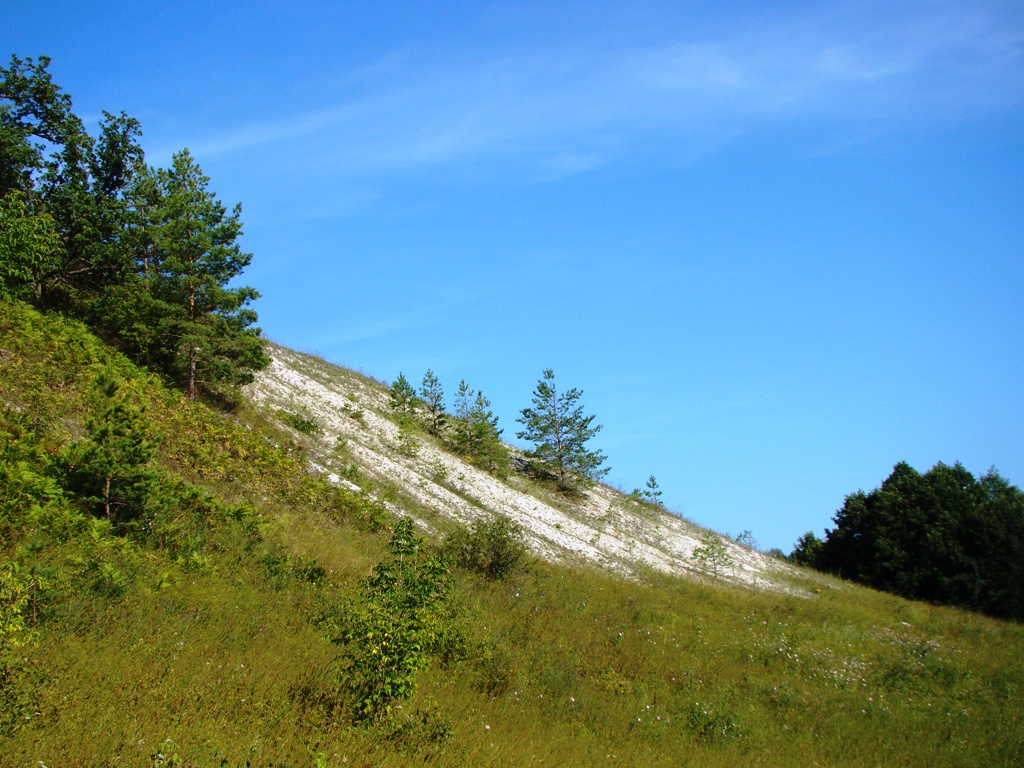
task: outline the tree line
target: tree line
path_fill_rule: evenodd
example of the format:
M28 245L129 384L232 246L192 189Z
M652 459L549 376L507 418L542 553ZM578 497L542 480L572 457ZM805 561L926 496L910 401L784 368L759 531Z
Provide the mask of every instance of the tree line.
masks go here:
M824 540L809 531L798 540L789 560L907 598L954 605L999 617L1024 620L1024 493L992 469L977 478L959 463L950 466L940 462L923 474L901 461L878 489L850 494L832 519L836 527L826 530Z
M0 67L0 300L24 300L43 309L62 312L82 320L138 363L160 372L194 398L201 393L215 394L252 380L253 373L269 364L250 303L260 296L252 287L228 287L250 262L252 255L241 250L241 205L228 209L209 188L209 179L186 148L173 155L169 169L148 166L140 143L141 125L134 117L104 112L95 138L73 112L71 97L52 81L49 58L13 58L7 68Z

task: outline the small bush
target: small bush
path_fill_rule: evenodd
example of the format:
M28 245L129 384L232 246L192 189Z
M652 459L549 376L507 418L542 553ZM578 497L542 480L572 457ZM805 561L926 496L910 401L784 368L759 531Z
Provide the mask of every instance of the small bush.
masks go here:
M286 424L302 434L311 435L318 435L322 433L322 429L316 420L310 417L308 418L299 414L288 412L280 409L277 413L278 417Z
M411 458L415 458L418 455L420 448L419 442L411 430L404 424L400 426L397 445L397 450L400 455Z
M340 522L349 522L360 530L374 533L386 529L392 522L392 517L386 506L381 500L369 497L345 488L335 488L332 493L328 507L328 515Z
M497 514L492 520L477 520L470 530L463 528L450 536L445 548L459 566L493 580L504 579L513 573L521 564L526 554L521 527L506 516Z
M453 728L450 720L435 711L427 710L418 710L390 723L384 736L388 741L394 744L398 751L407 754L419 752L427 748L442 746L450 740Z
M701 545L693 550L691 554L692 558L704 572L716 579L732 565L732 561L728 549L720 537L711 531L707 531L701 538Z
M344 674L339 681L352 699L354 721L358 723L378 722L390 715L395 701L407 698L413 693L416 673L429 663L428 647L438 632L437 616L449 590L449 579L444 563L426 550L423 538L416 535L412 519L405 517L396 523L388 548L392 558L377 564L370 575L360 582L360 601L342 607L337 620L326 619L325 626L345 648Z
M472 664L473 674L472 680L474 689L490 698L496 698L505 694L517 683L518 663L508 647L493 636L484 642Z
M348 403L342 404L341 411L348 417L362 425L366 426L364 410L356 404L350 406Z
M45 673L35 663L10 656L0 655L0 737L11 735L20 728L35 724L34 719L40 716L40 689L47 679Z

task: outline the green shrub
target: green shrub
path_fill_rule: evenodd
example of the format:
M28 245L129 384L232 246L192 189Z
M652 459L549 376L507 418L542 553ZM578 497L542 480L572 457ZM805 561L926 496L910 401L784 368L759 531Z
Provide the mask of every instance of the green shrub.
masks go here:
M292 413L284 410L278 410L277 415L283 422L297 431L303 434L310 435L318 435L322 433L322 429L316 420L311 417L307 417L296 413Z
M700 546L692 551L691 556L703 571L715 579L733 564L728 549L720 537L712 531L707 531L702 537Z
M349 522L360 530L374 533L385 529L392 521L392 517L384 503L378 499L371 498L350 489L340 487L332 490L327 509L328 515L339 522Z
M448 590L448 575L441 560L427 553L409 518L402 518L396 525L388 548L392 557L375 566L371 575L362 581L358 603L343 608L339 619L326 621L329 630L333 630L337 641L346 644L345 671L341 683L352 698L354 721L359 722L377 722L390 715L394 701L407 698L413 693L415 674L428 663L427 652L438 633L439 625L435 609L444 601Z
M0 567L0 657L4 656L9 648L16 647L26 643L31 634L25 619L25 612L30 599L30 594L25 584L17 578L17 568L12 562Z
M505 515L496 515L490 520L476 520L470 530L462 528L451 535L446 543L445 550L459 566L493 580L504 579L513 573L521 564L526 554L521 527Z
M451 721L435 711L434 710L416 711L392 722L386 733L387 740L395 745L398 751L406 754L419 752L427 748L441 746L450 740L453 731Z

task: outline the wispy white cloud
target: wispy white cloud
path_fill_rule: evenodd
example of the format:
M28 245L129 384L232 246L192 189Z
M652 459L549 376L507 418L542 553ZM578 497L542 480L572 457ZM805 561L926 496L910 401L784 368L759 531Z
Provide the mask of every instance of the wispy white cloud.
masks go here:
M386 317L366 319L361 317L341 324L346 329L341 332L325 331L314 339L316 346L328 348L335 346L379 340L395 336L404 331L435 325L454 307L471 302L480 302L498 292L498 286L494 283L478 282L472 285L466 283L457 288L440 283L435 285L425 284L418 285L418 294L425 300L409 305L414 307L408 311L391 313ZM396 306L407 305L399 297L395 297Z
M956 119L980 110L1019 108L1024 100L1024 14L1002 5L934 3L882 14L856 6L836 6L783 17L758 17L712 37L697 39L664 34L648 44L526 47L493 55L457 52L443 58L404 50L333 81L320 108L245 125L211 137L193 150L204 157L272 148L286 153L291 146L326 173L355 176L473 162L524 163L540 178L577 173L634 152L670 152L676 160L705 152L734 136L786 121L811 125L822 122L842 127L851 134L884 132L894 127Z

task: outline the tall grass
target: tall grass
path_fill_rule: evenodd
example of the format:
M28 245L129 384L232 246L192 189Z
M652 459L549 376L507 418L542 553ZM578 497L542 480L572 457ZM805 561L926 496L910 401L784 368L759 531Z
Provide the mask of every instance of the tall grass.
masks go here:
M178 539L112 538L81 525L61 535L19 526L0 545L0 560L50 565L61 572L60 588L41 598L36 640L8 658L0 699L20 719L0 734L0 766L226 765L231 766L407 766L613 765L676 766L1018 766L1024 762L1024 628L952 609L914 603L815 575L800 586L809 599L656 575L634 582L593 570L533 562L498 582L457 570L432 666L420 674L416 691L387 722L370 727L351 724L343 694L344 648L331 643L321 623L355 594L358 580L383 556L388 533L364 525L349 499L305 470L304 450L272 416L244 410L229 416L189 402L149 379L149 413L163 436L159 470L209 498L174 517ZM89 370L114 355L73 324L7 306L0 317L0 345L18 365L0 363L3 402L34 413L45 454L80 432ZM122 575L115 590L79 564L101 547ZM126 375L145 377L125 364Z
M155 573L117 601L94 601L87 622L72 614L57 617L27 658L48 677L38 693L39 718L6 739L4 765L144 765L175 755L179 765L313 765L320 754L328 765L403 765L429 758L439 765L584 765L613 760L632 765L1019 765L1023 754L1021 628L946 609L909 604L850 586L828 591L811 601L664 580L645 585L540 564L510 580L496 583L461 575L457 598L462 652L422 674L416 694L387 726L352 727L339 711L318 704L330 698L338 675L339 652L315 630L317 606L333 600L338 588L228 565L197 573L178 571L164 589L154 590ZM450 734L436 743L413 728L402 741L402 723L419 724L426 716L446 725ZM58 630L65 620L75 631Z

